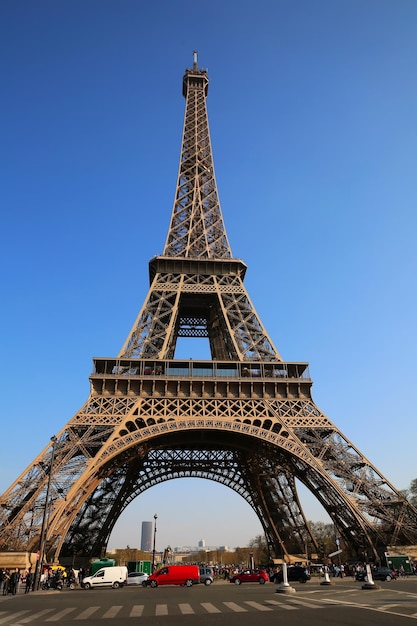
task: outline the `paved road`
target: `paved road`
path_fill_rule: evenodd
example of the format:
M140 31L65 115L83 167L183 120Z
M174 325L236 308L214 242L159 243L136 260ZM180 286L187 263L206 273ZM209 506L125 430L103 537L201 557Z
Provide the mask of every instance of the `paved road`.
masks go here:
M228 626L250 626L256 620L270 621L285 620L286 626L337 626L357 626L358 622L369 626L386 626L408 624L417 618L417 576L409 579L380 583L380 590L364 591L361 584L348 579L340 580L328 587L321 586L319 580L313 580L304 585L294 582L295 594L276 594L276 585L247 584L239 586L218 582L209 587L197 586L191 588L171 587L148 588L132 587L114 590L94 589L56 592L52 591L5 597L0 596L0 626L22 626L26 624L33 626L72 626L86 624L90 626L131 626L142 623L148 626L184 626L185 620L189 625L213 626L221 624Z

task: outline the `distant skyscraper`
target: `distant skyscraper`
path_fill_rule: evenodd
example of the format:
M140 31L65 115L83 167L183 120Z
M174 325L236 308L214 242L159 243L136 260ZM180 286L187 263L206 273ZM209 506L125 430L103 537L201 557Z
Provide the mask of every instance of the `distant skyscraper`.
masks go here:
M152 533L153 523L150 521L143 521L142 523L141 546L141 550L149 552L152 550Z
M206 544L205 540L204 539L200 539L202 540L198 541L198 547L201 548L205 548Z

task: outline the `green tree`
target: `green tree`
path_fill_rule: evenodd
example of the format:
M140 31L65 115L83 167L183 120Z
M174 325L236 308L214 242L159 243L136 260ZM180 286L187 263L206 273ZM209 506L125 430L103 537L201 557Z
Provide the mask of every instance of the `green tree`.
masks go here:
M417 506L417 478L412 480L409 486L408 490L405 490L407 499L413 506Z
M248 546L250 551L253 555L254 561L256 565L266 565L269 560L269 555L266 540L264 535L258 535L249 541Z
M412 480L408 488L406 489L400 490L401 495L408 500L409 503L417 507L417 478Z
M309 521L308 523L312 533L316 540L318 544L319 548L319 557L322 558L335 550L335 530L333 524L327 524L323 522L315 522Z

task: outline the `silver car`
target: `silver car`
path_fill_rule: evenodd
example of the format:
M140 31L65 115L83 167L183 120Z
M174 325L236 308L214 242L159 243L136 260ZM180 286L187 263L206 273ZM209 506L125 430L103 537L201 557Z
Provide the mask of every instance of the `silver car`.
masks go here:
M208 585L212 584L214 580L213 575L213 569L210 567L200 566L200 582L208 586Z
M145 573L141 572L131 572L128 574L127 583L129 585L140 585L148 579L149 575Z

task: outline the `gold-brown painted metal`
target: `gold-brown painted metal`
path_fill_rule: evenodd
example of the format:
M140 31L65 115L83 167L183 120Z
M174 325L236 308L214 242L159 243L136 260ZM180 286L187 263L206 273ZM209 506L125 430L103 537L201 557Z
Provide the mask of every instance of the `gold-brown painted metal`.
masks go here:
M122 511L133 499L159 482L184 477L197 477L216 481L241 494L261 520L272 556L303 551L306 539L317 547L298 498L296 478L314 493L335 523L342 538L359 551L367 549L377 555L389 544L417 543L417 512L320 410L312 399L308 363L284 363L256 312L243 283L247 265L233 257L224 226L214 171L206 105L208 89L207 71L198 69L195 55L193 68L184 72L183 85L186 107L177 187L164 254L150 260L150 291L117 358L95 358L89 398L57 435L53 450L50 443L0 498L0 550L37 550L47 506L46 550L50 559L63 555L100 556ZM178 337L206 338L212 355L209 361L174 359Z

